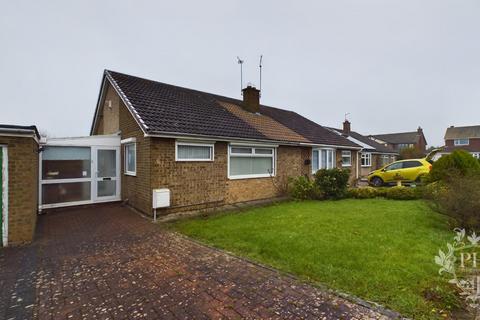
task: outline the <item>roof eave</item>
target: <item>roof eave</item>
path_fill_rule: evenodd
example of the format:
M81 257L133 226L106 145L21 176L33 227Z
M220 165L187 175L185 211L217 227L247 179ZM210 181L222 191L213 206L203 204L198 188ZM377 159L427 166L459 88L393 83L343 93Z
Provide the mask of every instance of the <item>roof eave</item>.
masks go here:
M98 120L99 111L101 102L104 100L106 84L108 80L108 82L112 87L125 105L141 130L145 134L147 133L148 127L140 117L135 109L131 103L123 92L120 87L109 73L108 70L104 70L104 73L102 79L101 88L98 99L93 121L90 132L90 135L92 135Z
M361 150L361 147L347 146L341 145L327 144L315 143L311 142L289 141L272 140L264 139L260 139L237 137L223 136L207 135L186 133L170 132L154 132L150 133L145 133L144 136L147 137L170 138L176 139L177 138L204 139L208 139L227 142L234 141L247 141L265 143L273 143L281 145L301 146L312 147L324 147L337 148L357 150Z

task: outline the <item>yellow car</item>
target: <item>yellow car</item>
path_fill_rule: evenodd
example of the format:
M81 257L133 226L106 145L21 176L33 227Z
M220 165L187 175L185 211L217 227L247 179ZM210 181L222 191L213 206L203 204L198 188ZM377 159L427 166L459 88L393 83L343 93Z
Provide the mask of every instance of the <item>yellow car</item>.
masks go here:
M408 182L419 182L423 176L429 173L432 167L432 163L427 160L428 158L400 160L387 165L380 169L370 172L368 176L368 180L371 185L378 187L385 184L396 183L397 181Z

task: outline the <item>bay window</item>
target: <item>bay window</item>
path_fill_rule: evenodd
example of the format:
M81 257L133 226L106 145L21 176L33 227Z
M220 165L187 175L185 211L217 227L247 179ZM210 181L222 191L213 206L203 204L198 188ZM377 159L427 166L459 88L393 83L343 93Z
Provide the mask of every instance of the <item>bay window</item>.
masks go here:
M228 178L233 179L252 178L269 177L275 175L275 147L232 145L231 145L229 147L229 167Z
M320 169L331 169L335 167L335 150L333 149L313 149L312 152L312 172L314 173Z

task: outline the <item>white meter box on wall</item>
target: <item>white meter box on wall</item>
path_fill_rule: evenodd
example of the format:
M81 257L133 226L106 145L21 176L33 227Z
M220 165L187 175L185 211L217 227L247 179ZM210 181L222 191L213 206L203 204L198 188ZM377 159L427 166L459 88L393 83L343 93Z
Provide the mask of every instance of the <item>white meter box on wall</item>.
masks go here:
M158 208L162 208L169 207L170 205L170 190L165 188L163 189L154 189L152 198L153 200L153 207L154 209Z

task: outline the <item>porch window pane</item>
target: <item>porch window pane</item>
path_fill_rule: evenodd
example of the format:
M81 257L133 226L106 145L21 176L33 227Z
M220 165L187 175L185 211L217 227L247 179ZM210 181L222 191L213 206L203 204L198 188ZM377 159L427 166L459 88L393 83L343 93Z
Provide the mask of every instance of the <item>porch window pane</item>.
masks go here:
M42 204L64 203L69 202L89 200L91 199L91 182L75 182L73 183L64 183L42 184Z
M88 178L91 176L91 154L90 147L46 147L42 152L42 180L61 179Z
M98 166L98 177L115 177L116 175L116 150L98 150L97 164Z
M115 196L116 194L116 181L114 180L106 180L102 181L98 181L97 185L98 191L97 189L97 194L99 197L108 196Z

